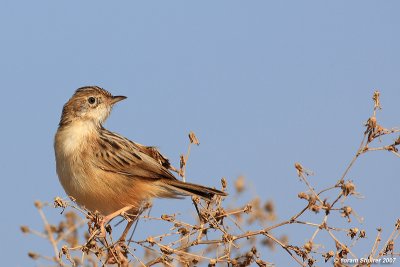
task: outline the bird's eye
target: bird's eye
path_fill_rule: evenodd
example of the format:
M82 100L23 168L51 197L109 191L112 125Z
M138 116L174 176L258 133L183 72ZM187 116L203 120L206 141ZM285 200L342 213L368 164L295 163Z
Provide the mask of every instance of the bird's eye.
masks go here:
M89 97L88 100L89 104L94 104L96 101L97 100L93 97Z

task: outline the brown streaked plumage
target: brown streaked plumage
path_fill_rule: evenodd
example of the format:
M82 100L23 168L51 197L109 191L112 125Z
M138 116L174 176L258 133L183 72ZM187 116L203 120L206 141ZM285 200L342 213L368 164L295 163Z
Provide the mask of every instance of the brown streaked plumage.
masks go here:
M55 138L55 151L57 172L59 179L67 194L75 198L78 203L93 211L97 210L106 216L106 221L118 215L123 211L135 212L144 201L156 197L174 198L186 195L195 195L209 200L215 195L225 196L225 192L199 185L178 181L170 171L173 169L168 160L154 147L143 146L106 129L102 125L109 115L114 104L126 98L122 96L113 96L108 91L96 86L86 86L78 89L68 102L64 105L60 122Z

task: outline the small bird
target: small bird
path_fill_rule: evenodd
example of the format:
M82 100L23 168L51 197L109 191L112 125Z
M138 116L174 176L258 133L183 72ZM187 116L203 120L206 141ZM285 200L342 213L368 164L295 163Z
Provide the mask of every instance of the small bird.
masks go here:
M108 118L113 106L118 102L127 98L123 96L114 96L109 92L97 86L86 86L76 90L74 94L63 107L61 118L54 142L57 174L62 185L67 194L75 199L78 204L92 211L98 211L105 216L101 225L101 235L105 235L104 224L115 217L126 213L137 214L144 202L154 198L178 198L182 196L197 196L210 200L216 195L226 196L225 192L200 185L179 181L172 173L173 168L168 159L161 154L155 147L138 144L120 135L105 129L102 124Z

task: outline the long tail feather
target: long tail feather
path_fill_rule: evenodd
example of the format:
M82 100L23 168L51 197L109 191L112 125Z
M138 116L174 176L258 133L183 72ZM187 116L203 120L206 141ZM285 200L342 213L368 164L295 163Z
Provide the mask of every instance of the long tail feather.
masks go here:
M167 179L163 179L164 184L168 187L176 191L180 194L185 195L193 195L201 197L209 200L213 198L214 195L225 196L227 196L227 193L221 191L216 189L211 188L196 184L183 182L178 180Z

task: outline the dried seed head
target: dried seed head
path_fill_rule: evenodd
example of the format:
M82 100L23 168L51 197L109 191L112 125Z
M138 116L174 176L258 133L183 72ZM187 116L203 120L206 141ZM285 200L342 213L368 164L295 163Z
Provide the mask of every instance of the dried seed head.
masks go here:
M329 215L332 208L331 204L326 201L328 200L324 200L323 203L323 209L325 210L325 214L328 215Z
M377 120L375 116L371 116L367 121L365 126L366 126L371 129L375 129L377 125Z
M201 203L200 202L200 198L197 196L192 196L192 200L197 204Z
M57 227L55 225L51 224L49 225L51 232L55 233L53 232L57 232Z
M365 238L366 237L366 233L365 230L361 230L359 233L359 238Z
M323 257L325 262L326 262L335 255L334 251L330 250L332 251L327 252L321 256Z
M273 213L275 212L275 208L274 204L272 200L268 200L264 205L264 210L269 213Z
M298 198L308 200L310 199L310 197L307 193L303 192L301 192L298 194Z
M304 171L304 169L302 165L300 163L296 162L295 165L295 167L297 171L298 176L300 177Z
M198 139L193 131L190 131L189 136L188 134L190 142L194 144L199 145L200 143Z
M37 201L34 202L34 206L38 209L44 208L43 207L43 203L42 202L37 200Z
M28 226L20 226L20 228L21 232L25 234L30 233L30 230Z
M258 266L261 267L266 267L267 265L268 264L264 261L260 259L258 259L255 261Z
M345 206L343 209L346 214L351 214L352 210L353 209L349 206Z
M310 208L310 210L316 213L318 213L320 211L321 207L322 206L316 205L311 205Z
M211 259L208 265L210 267L214 267L216 264L216 260L215 259Z
M62 254L66 255L68 253L68 249L66 245L62 246L61 250Z
M246 253L246 257L250 259L253 258L254 254L253 255L252 251L250 251Z
M304 248L307 252L308 253L312 251L313 245L312 241L307 241L309 242L305 243L303 247L304 247Z
M36 253L32 252L28 252L28 256L34 260L36 260L40 258L40 255Z
M189 233L188 229L184 227L180 227L178 230L179 233L183 236L187 235Z
M235 184L235 188L237 193L242 193L245 189L245 180L244 176L240 176L236 179Z
M344 217L348 218L348 222L351 222L350 216L352 213L353 212L351 207L350 206L346 206L342 208L341 211L341 216Z
M354 194L355 189L355 185L350 181L349 181L345 183L344 183L341 188L342 188L343 195L346 196L353 194Z
M233 236L229 234L224 234L223 237L224 242L229 242L233 240Z
M310 207L315 204L317 199L316 198L314 195L309 195L309 205Z
M400 136L395 140L394 144L395 146L400 145Z
M169 215L163 214L162 216L161 214L161 219L166 220L164 221L169 221L171 222L175 220L175 216L171 215Z
M390 240L386 246L384 251L384 255L385 255L390 252L393 252L394 248L394 240Z
M151 236L149 236L148 238L147 236L146 242L148 242L152 247L156 242L153 240L155 239Z
M183 154L181 154L180 157L180 170L179 174L180 176L184 176L183 170L186 164L186 160Z
M355 236L356 236L359 230L358 228L352 228L348 230L347 236L350 236L352 240Z
M388 146L387 145L387 149L390 153L390 151L394 152L398 152L398 148L393 144Z
M375 90L373 94L373 97L372 98L374 102L374 110L381 109L380 98L380 92L377 90Z
M350 250L346 247L348 246L343 245L342 247L341 245L341 250L339 251L338 256L340 258L345 258L349 252Z
M383 133L385 130L386 132L386 129L380 125L378 124L377 123L376 130L376 134Z
M366 127L365 135L366 134L368 134L368 143L373 141L373 140L376 136L377 130L376 132L377 125L377 121L375 116L371 116L367 121L365 125Z
M252 206L250 203L246 205L244 209L245 214L246 213L250 213L252 210Z
M54 199L54 203L53 203L55 208L58 208L59 207L64 209L69 205L59 197L57 197Z
M173 251L171 248L164 246L162 247L160 247L160 251L164 253L165 254L170 255L174 252Z
M221 178L221 182L222 188L224 191L227 187L227 182L225 178L223 178L225 177Z

